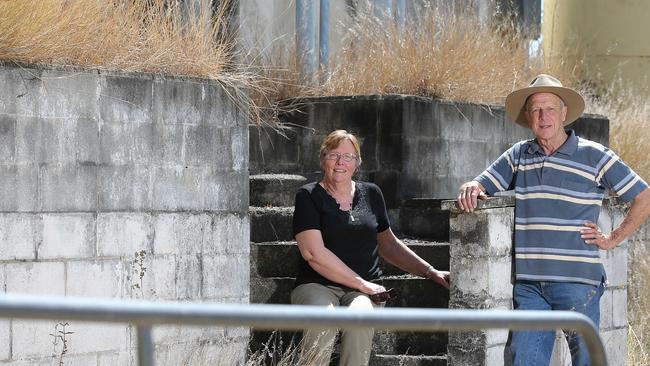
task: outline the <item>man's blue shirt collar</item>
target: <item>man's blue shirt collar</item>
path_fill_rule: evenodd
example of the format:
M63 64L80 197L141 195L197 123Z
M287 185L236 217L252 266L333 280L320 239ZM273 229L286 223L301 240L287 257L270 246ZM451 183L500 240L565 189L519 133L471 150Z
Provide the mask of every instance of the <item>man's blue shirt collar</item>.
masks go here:
M571 129L566 131L569 135L567 139L559 149L554 153L560 153L569 156L573 155L576 151L578 147L578 138L575 134L574 130ZM537 142L536 139L530 141L529 146L527 152L532 155L537 153L541 153L545 155L545 153L542 148Z

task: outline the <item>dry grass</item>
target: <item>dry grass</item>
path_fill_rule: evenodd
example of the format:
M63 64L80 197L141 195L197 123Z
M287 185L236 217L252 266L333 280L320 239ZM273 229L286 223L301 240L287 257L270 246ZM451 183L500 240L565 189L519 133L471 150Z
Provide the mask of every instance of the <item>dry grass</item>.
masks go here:
M212 18L208 12L186 11L179 5L165 6L165 0L134 1L122 0L107 1L103 0L22 0L0 2L0 59L19 62L58 65L77 65L133 71L207 77L215 79L227 79L232 68L232 44L223 31L226 27L223 7L218 10ZM184 17L193 17L195 21L185 22Z
M642 257L633 266L630 286L628 298L628 364L634 366L645 366L650 365L650 298L647 296L650 289L650 261L648 257L650 250L645 250Z
M346 45L338 57L338 67L334 69L328 82L323 89L323 93L336 95L357 94L394 93L410 94L485 104L500 104L510 91L527 83L537 74L543 71L541 59L529 59L527 46L521 35L513 27L506 24L498 27L483 24L470 15L460 15L444 18L440 16L434 8L423 8L416 27L407 27L402 37L395 26L387 26L374 16L360 14L357 24L350 29Z
M258 75L247 67L235 62L235 33L230 30L228 22L229 1L224 1L213 11L205 11L210 8L208 0L203 0L199 6L188 8L178 1L168 0L2 0L0 4L0 60L17 63L53 66L75 66L204 78L215 80L225 85L233 100L241 109L250 109L253 121L259 116L259 109L248 97L244 91L261 89Z

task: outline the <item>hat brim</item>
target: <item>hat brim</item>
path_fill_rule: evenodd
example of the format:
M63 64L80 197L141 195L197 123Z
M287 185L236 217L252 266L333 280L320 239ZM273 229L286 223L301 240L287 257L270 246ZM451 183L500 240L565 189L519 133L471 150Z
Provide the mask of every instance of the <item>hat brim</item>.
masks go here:
M515 122L529 129L529 124L525 114L525 102L530 95L537 93L551 93L556 95L562 99L567 107L567 114L564 123L565 126L571 123L580 117L584 110L585 104L584 100L580 94L570 88L554 86L540 86L536 87L529 87L517 90L509 94L506 98L505 104L506 114L510 120Z

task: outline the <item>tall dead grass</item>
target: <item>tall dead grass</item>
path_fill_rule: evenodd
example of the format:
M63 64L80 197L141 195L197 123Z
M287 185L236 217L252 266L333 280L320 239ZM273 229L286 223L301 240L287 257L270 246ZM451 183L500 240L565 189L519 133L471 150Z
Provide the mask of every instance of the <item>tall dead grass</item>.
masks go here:
M253 90L263 95L268 91L259 82L259 74L245 65L237 63L235 31L231 29L229 13L231 6L231 1L221 1L219 6L213 7L209 0L203 0L188 7L179 1L167 0L9 0L0 2L0 60L13 63L55 66L74 66L205 78L215 80L226 86L234 102L245 110L249 110L253 120L258 120L259 110L247 92Z
M528 83L533 76L543 71L541 59L529 58L527 44L515 27L509 24L492 25L481 22L474 16L467 14L441 16L435 8L423 7L418 18L401 34L395 25L388 25L381 19L368 14L359 13L356 23L349 30L345 45L338 57L335 68L323 88L323 93L332 95L351 94L401 93L485 104L499 104L507 94L515 88ZM561 72L558 67L554 73Z
M0 59L19 62L58 65L77 65L124 70L206 77L220 80L229 78L233 68L231 40L227 39L225 7L219 7L213 16L207 11L198 11L193 7L186 7L164 0L131 1L127 0L23 0L0 2ZM193 17L193 22L184 20Z

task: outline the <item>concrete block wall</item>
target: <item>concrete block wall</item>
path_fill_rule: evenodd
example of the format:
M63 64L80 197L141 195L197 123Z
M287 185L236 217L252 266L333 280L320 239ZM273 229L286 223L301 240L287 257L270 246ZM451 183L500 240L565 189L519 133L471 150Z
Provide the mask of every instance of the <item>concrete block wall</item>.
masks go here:
M49 69L0 65L0 234L0 292L110 298L249 303L248 120L228 98L220 84L204 80L74 69ZM0 364L41 365L62 356L66 364L126 365L135 363L135 330L126 324L103 325L70 321L37 321L0 319ZM248 342L248 330L169 326L154 329L158 364L211 364L225 355L243 362ZM65 354L53 335L64 328L68 334Z
M358 174L358 178L372 180L381 186L389 208L396 208L405 198L453 198L460 184L473 178L515 142L532 137L530 131L507 120L503 107L454 102L406 95L361 95L361 96L315 97L301 100L296 112L283 116L282 120L287 125L280 132L252 127L250 134L250 174L279 173L301 174L312 180L320 176L318 152L322 139L332 130L342 128L354 132L361 140L363 161ZM579 135L608 145L609 122L604 116L584 115L571 125Z
M449 308L491 309L512 309L512 286L514 279L512 268L514 221L514 197L499 197L483 201L475 212L467 214L455 211L455 201L443 201L443 209L450 209L450 270L454 277L450 293ZM601 302L600 334L604 344L609 364L624 365L627 359L628 242L610 251L600 251L600 256L607 272L608 280ZM449 365L507 365L510 356L507 349L508 331L498 330L487 330L472 332L450 332L448 354ZM600 228L607 233L620 224L626 208L613 199L606 199L603 205L599 220ZM551 365L570 365L570 355L563 336L558 333ZM648 223L633 240L645 243Z

